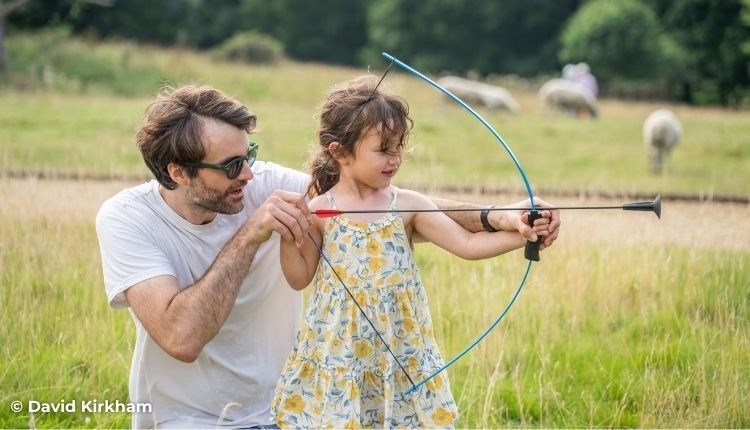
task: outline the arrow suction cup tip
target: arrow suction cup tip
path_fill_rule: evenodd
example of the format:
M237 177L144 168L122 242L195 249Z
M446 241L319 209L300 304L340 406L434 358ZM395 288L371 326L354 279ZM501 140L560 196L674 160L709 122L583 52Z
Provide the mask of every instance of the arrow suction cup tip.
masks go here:
M660 219L661 211L661 196L662 195L658 194L655 199L653 203L653 210L657 217L658 218Z

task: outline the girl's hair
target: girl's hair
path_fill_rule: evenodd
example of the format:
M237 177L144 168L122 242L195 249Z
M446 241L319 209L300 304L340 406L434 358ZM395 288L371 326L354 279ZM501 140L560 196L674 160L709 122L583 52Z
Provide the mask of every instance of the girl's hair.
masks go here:
M376 127L381 137L381 145L384 150L395 137L402 146L406 144L413 122L409 116L409 107L404 99L380 87L375 91L379 78L368 74L336 86L329 91L326 98L319 108L320 124L318 132L319 146L310 163L311 175L315 194L320 195L332 188L339 180L339 166L328 147L331 142L338 142L335 152L336 155L350 155L355 153L355 143L371 129Z
M169 175L168 166L171 163L182 165L201 161L205 155L205 148L203 142L205 121L212 120L226 123L251 133L256 125L256 117L244 106L233 98L210 86L185 85L179 88L165 88L158 98L149 105L136 135L136 140L146 164L160 184L170 190L175 189L177 185ZM197 168L185 167L189 176L194 177L197 173Z

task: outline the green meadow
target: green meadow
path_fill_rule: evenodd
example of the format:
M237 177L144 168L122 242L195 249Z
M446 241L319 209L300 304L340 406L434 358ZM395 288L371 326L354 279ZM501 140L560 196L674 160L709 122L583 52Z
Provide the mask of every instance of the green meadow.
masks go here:
M7 48L14 63L0 86L0 427L75 428L129 427L128 413L28 413L27 402L127 401L127 382L135 331L128 311L111 311L106 302L93 219L100 204L109 196L148 177L132 137L146 106L163 84L210 83L243 101L258 117L261 158L303 169L315 136L315 108L331 85L367 71L286 61L275 65L242 65L217 62L206 54L119 43L99 43L40 35L11 38ZM533 266L528 280L505 319L482 343L448 370L462 428L578 428L582 427L693 428L750 428L750 209L747 204L687 203L666 199L661 220L648 213L565 211L559 240ZM577 118L545 111L535 94L537 83L495 76L522 105L518 116L478 109L506 140L526 171L534 189L641 194L750 195L750 112L608 99L600 100L600 119ZM392 70L385 82L409 101L415 124L410 153L396 183L437 193L450 187L511 189L511 195L447 194L443 196L500 204L522 199L520 178L503 150L477 122L415 77ZM461 351L498 316L515 292L526 265L519 251L483 262L466 262L424 243L416 248L439 342L446 360ZM685 133L662 176L649 174L640 129L649 112L666 105L682 120ZM563 204L618 204L611 201L557 196L550 191L547 201ZM83 179L38 179L40 173ZM386 68L385 61L369 67L377 75ZM25 405L21 413L10 410L14 400Z

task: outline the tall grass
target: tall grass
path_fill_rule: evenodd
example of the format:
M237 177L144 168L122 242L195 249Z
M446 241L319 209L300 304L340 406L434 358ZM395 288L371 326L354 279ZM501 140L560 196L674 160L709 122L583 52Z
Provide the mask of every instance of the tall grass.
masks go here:
M124 415L51 413L32 417L27 413L15 414L10 411L10 402L18 400L24 402L24 411L29 400L54 403L64 400L127 400L127 383L131 352L135 333L127 313L110 311L103 293L101 269L93 223L94 206L102 200L91 194L89 188L73 183L57 188L52 194L40 183L12 183L2 180L0 193L3 203L0 207L0 285L0 334L0 428L37 426L42 427L124 427L129 425L129 417Z
M617 427L678 428L699 427L744 428L750 424L747 408L750 373L748 365L750 306L750 254L647 246L624 246L608 243L587 249L563 242L539 263L524 291L498 330L450 371L453 390L462 412L461 426L485 428L510 427ZM510 257L469 268L427 247L421 257L434 311L433 316L445 356L453 356L485 327L508 302L518 280L506 275L522 273L515 263L507 267Z
M614 230L597 215L581 215L565 223L562 238L533 266L531 278L505 319L483 343L448 370L461 413L459 426L473 428L528 427L706 427L737 428L750 426L750 355L750 273L749 228L732 232L742 244L738 250L702 240L703 235L716 233L708 229L683 229L679 215L659 221L638 216L615 220L622 229ZM31 418L27 412L11 413L8 406L13 401L127 400L127 383L134 332L128 313L107 308L92 219L101 201L127 184L62 181L12 180L0 178L0 213L1 331L0 372L0 427L27 427ZM437 338L446 359L455 355L497 316L517 286L525 264L519 252L484 262L463 262L430 245L419 245L416 251L429 296ZM89 414L35 413L32 422L39 427L128 427L128 414ZM723 207L701 206L702 217L720 216L732 226L747 218L747 207L728 211ZM651 228L683 233L679 239L668 235L654 240ZM708 246L683 246L698 242Z

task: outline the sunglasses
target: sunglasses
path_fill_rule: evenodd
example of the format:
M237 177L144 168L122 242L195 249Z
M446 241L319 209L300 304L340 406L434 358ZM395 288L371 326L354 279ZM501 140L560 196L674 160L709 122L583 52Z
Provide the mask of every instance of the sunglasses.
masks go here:
M249 167L252 166L257 158L259 150L259 145L253 142L249 142L248 152L245 156L233 158L224 164L216 164L199 162L193 163L185 163L185 167L201 168L205 168L224 171L228 179L232 180L239 176L244 166L244 162L247 162Z

